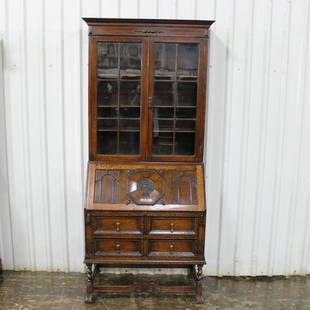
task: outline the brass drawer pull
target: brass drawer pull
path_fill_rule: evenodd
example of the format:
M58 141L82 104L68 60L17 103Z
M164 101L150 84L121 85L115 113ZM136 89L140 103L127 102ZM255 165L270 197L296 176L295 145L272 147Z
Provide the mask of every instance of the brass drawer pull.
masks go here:
M174 245L172 243L170 246L170 254L173 254L174 249Z
M116 244L116 250L119 254L120 250L120 244Z
M116 231L119 232L120 230L120 223L118 222L116 222Z
M171 233L173 233L175 228L175 224L174 223L170 223L170 229Z

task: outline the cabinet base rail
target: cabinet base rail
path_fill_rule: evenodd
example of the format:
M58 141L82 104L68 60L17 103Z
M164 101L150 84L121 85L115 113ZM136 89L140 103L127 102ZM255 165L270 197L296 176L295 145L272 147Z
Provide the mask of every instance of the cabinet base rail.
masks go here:
M120 293L138 291L150 292L156 290L162 292L179 293L183 293L190 292L195 294L197 303L201 304L204 302L202 294L202 265L192 265L190 268L190 274L193 280L193 285L180 285L172 286L161 285L156 283L152 281L143 281L135 282L131 284L127 285L100 285L94 284L95 278L99 270L99 264L86 264L87 268L87 283L86 290L85 303L89 304L95 302L95 295L97 292L106 293Z

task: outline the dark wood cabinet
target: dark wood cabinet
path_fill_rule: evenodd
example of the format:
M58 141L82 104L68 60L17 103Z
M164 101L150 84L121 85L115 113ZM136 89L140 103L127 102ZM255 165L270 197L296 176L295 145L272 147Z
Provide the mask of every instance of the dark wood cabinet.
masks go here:
M206 210L202 159L203 153L206 97L208 30L213 21L114 19L84 18L89 26L89 163L87 189L87 204L85 210L85 238L86 246L85 261L88 271L88 283L86 291L86 302L92 302L94 291L110 292L131 290L137 286L104 286L95 283L95 274L100 266L119 267L186 267L192 270L195 286L172 287L171 291L195 291L198 301L202 302L201 289L202 266L205 262L204 253L205 216Z

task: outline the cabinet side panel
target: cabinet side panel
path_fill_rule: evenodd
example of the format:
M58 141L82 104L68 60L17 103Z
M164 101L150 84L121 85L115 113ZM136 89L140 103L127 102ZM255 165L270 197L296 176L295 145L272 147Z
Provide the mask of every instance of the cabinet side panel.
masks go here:
M96 93L97 89L96 84L96 42L90 35L89 37L89 67L88 71L89 81L88 87L89 101L89 111L88 109L89 117L89 159L91 160L95 159L96 155L96 146L97 142L96 135L96 109L95 109L97 98Z

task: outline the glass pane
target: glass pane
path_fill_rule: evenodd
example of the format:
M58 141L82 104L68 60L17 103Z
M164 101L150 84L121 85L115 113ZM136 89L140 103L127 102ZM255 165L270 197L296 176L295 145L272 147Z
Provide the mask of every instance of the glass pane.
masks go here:
M103 120L101 119L97 121L97 129L100 130L117 130L117 120L109 119Z
M113 81L100 81L98 84L98 91L97 104L100 105L117 105L117 100L118 92L117 87L118 89L117 82Z
M130 108L124 107L126 108L120 108L120 117L125 118L139 118L140 116L140 109L138 108Z
M183 44L178 44L178 54L177 69L177 73L179 77L190 77L197 76L198 74L198 44L194 43L181 43Z
M155 132L154 131L153 136L152 153L155 155L172 155L173 151L173 133L159 132Z
M119 145L119 153L123 155L135 155L139 154L139 142L140 136L139 132L120 132L119 135L119 140L120 138Z
M153 118L173 118L174 116L174 109L172 108L163 108L155 107L153 110Z
M97 117L117 117L118 112L117 114L118 109L116 108L105 108L99 107L97 110Z
M121 106L125 105L134 106L140 106L140 82L121 82L120 85L120 104Z
M176 130L182 131L183 130L195 130L196 126L196 121L194 120L177 120L176 123Z
M97 134L97 153L99 154L103 154L107 155L116 154L117 152L117 132L106 132L98 131Z
M120 120L120 130L139 130L140 128L140 121L138 120Z
M170 43L156 43L155 46L155 76L164 77L168 78L175 75L175 71L176 51L176 44Z
M178 96L177 105L180 106L196 106L197 98L197 84L195 83L190 82L186 83L180 83L179 81L178 85L177 90L178 88Z
M174 101L173 98L173 84L175 83L167 82L155 82L154 87L154 97L153 102L154 100L154 105L161 106L173 106Z
M136 76L141 74L141 43L120 43L120 74L126 76Z
M140 83L141 75L141 65L142 43L136 42L98 42L97 45L97 140L97 150L98 154L109 155L135 155L139 154L140 142L140 105L141 87Z
M153 132L152 143L152 155L191 156L195 155L196 124L196 114L198 84L199 43L156 43L154 49L154 85L152 117Z
M153 129L154 131L161 130L166 130L171 131L173 129L174 123L172 120L155 120L157 119L153 120Z
M176 133L175 136L175 154L178 155L194 155L195 149L194 151L195 145L195 133Z
M196 109L194 108L176 108L176 117L179 118L195 118L196 116Z
M97 45L97 76L99 77L103 77L111 75L118 75L118 43L106 42L98 42Z

